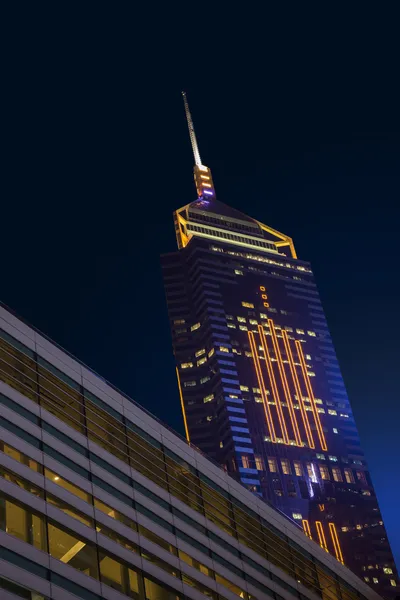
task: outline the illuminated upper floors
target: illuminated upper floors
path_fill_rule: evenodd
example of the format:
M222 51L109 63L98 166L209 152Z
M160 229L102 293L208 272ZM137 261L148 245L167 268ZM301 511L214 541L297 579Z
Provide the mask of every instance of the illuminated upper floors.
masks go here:
M135 404L37 333L1 309L0 352L0 495L0 583L8 597L71 599L170 598L257 599L320 598L350 600L365 598L376 600L379 596L337 560L307 538L300 528L249 492L225 472Z

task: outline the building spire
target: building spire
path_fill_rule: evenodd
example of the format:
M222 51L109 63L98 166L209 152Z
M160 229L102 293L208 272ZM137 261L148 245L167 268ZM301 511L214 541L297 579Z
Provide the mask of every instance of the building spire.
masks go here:
M200 156L192 119L188 103L186 94L183 90L182 93L184 103L185 111L189 132L189 134L192 146L195 162L196 165L198 166L202 165Z
M192 147L195 161L194 172L195 183L199 199L207 202L213 198L215 198L215 192L210 169L206 166L202 164L200 156L192 119L187 99L186 93L183 90L182 93L189 132Z

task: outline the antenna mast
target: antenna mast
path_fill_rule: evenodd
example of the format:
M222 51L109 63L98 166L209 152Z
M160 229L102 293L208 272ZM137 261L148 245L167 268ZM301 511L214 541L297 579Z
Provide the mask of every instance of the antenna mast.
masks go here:
M187 100L186 94L183 90L182 93L189 132L192 147L195 161L194 170L194 176L198 197L203 202L208 202L215 197L215 192L210 169L206 166L202 164L200 156L192 119Z
M192 119L188 103L186 94L183 90L182 93L184 104L187 121L189 132L191 142L195 161L196 166L202 165L200 156Z

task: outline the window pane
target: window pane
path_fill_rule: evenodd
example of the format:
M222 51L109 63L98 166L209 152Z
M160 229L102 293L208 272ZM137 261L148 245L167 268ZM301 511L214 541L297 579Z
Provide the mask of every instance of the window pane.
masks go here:
M10 446L0 441L0 450L10 457L27 466L31 469L38 473L42 473L42 465L38 463L24 454Z
M156 447L145 440L138 434L132 430L128 422L127 429L127 436L129 449L130 463L133 468L153 481L165 489L167 489L167 480L163 454L162 450Z
M28 508L3 496L0 499L0 528L9 534L27 543L32 545L40 550L47 551L46 543L45 524L44 518L36 513L32 513Z
M247 598L247 593L234 584L229 581L225 578L217 574L216 575L216 582L220 584L227 588L232 592L242 598Z
M101 582L125 594L128 594L129 584L128 568L116 560L101 552L99 553Z
M193 567L205 575L209 577L213 577L214 574L212 570L206 566L190 556L186 553L181 550L179 550L179 558L183 561L189 565Z
M71 532L60 528L52 523L48 523L49 551L51 556L92 577L99 579L97 560L97 554L96 550L92 545L77 537Z
M172 494L198 512L202 512L202 507L201 492L197 476L191 472L189 465L185 466L177 463L168 456L165 457L168 476L168 481L171 494Z
M128 464L128 452L126 444L125 428L123 424L85 398L86 414L88 433L88 437L93 441L118 458Z
M38 404L36 377L36 366L33 360L6 342L0 338L0 379Z
M38 365L38 376L41 406L70 426L81 433L85 433L84 424L83 399L78 390L72 388L42 365Z
M88 503L91 504L91 495L68 481L63 478L55 473L46 468L45 469L45 477L76 496Z
M61 510L66 514L78 520L89 527L94 527L93 519L87 516L65 502L47 493L46 498L47 502L52 505Z
M44 491L36 486L32 484L27 480L17 475L12 472L7 470L0 466L0 476L4 477L8 481L24 489L37 497L44 498Z
M159 584L145 577L144 579L145 591L145 596L147 600L181 600L181 596L174 591Z
M172 554L177 555L177 551L175 547L166 540L162 539L162 538L143 526L139 524L139 533L145 537L149 540L163 548Z
M94 506L112 518L122 523L133 530L137 532L137 526L136 522L131 519L118 511L116 509L112 508L96 498L94 498Z

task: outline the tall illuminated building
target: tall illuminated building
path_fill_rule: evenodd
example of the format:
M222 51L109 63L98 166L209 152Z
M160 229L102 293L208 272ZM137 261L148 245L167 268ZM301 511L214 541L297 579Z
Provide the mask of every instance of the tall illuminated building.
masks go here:
M184 103L195 160L194 175L198 198L174 212L175 231L179 250L162 257L164 278L183 415L187 438L219 463L249 489L296 521L305 533L385 596L398 595L396 569L373 487L310 264L298 258L290 237L220 202L216 197L211 171L201 161L185 93Z

